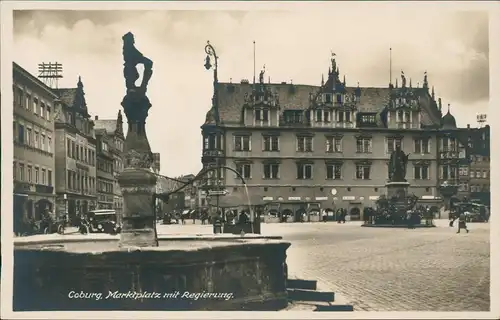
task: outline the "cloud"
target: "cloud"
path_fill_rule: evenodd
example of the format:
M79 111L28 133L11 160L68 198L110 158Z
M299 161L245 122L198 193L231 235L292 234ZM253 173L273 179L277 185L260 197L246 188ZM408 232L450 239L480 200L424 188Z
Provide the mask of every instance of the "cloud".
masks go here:
M172 176L195 172L201 167L200 155L201 143L200 127L211 104L212 88L212 73L204 70L205 46L207 39L214 45L219 56L219 80L238 82L243 78L251 79L253 75L253 41L256 40L256 62L257 72L266 64L266 75L272 82L291 81L298 83L318 85L328 69L331 51L336 52L341 74L346 74L347 85L376 86L387 86L389 81L389 48L392 47L392 78L397 78L402 69L415 85L422 83L424 71L428 71L430 84L435 86L437 96L442 97L444 105L451 103L453 113L461 125L475 122L475 112L487 112L489 68L488 51L488 15L481 12L449 12L416 5L409 8L380 3L369 8L356 3L332 3L324 3L325 9L319 12L299 11L75 11L22 10L14 13L14 46L16 61L35 75L38 62L58 61L64 65L64 77L60 83L62 87L76 86L77 76L82 75L90 114L99 114L100 119L116 117L124 92L122 49L121 36L130 31L136 35L137 49L154 61L154 72L148 91L152 103L147 128L153 152L161 152L163 173ZM179 157L186 160L179 163Z

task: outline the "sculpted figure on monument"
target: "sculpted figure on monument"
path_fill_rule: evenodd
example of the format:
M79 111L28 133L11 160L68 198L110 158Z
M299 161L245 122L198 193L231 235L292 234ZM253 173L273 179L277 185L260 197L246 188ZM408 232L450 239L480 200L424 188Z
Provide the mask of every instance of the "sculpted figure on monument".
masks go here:
M139 89L145 93L146 92L148 83L152 75L152 70L153 62L142 54L135 46L135 42L134 35L129 32L122 37L123 41L124 72L125 81L127 90L134 90L138 89L135 83L139 79L139 74L137 70L137 64L143 64L144 68L144 72L142 82Z
M389 180L392 182L402 182L406 181L405 177L406 175L406 171L409 154L405 154L401 149L400 144L396 144L396 148L393 152L390 157L389 166Z
M123 106L128 123L137 123L144 124L151 104L146 96L147 86L152 75L152 68L153 62L142 54L134 45L135 41L132 33L129 32L122 37L123 42L124 74L125 81L127 92L121 104ZM144 72L141 84L138 88L135 83L139 79L139 74L137 68L138 64L144 64ZM135 131L142 132L143 130L134 127L130 130Z

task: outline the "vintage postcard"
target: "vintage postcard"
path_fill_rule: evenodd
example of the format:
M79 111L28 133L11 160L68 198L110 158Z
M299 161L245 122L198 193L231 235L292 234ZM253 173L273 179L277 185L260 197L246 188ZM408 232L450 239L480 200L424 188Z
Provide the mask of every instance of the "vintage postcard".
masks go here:
M284 318L498 318L498 250L498 201L493 196L499 176L493 166L496 107L499 103L499 14L494 2L429 3L425 2L230 2L9 1L1 3L2 193L2 319L48 318Z

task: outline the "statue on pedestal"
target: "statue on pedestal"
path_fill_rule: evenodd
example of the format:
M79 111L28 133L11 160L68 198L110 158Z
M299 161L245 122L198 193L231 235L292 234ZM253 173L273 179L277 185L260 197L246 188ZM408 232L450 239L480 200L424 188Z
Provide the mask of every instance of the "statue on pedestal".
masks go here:
M153 62L142 54L135 46L134 35L129 32L122 37L123 41L124 75L127 92L121 104L122 105L129 124L131 126L130 130L139 134L144 133L144 127L145 121L148 115L148 111L151 106L151 104L146 96L147 86L152 75L152 70ZM138 80L139 76L137 69L138 64L144 64L144 72L141 84L138 88L135 83Z
M390 182L406 182L405 178L406 174L407 165L409 154L405 154L401 149L401 147L398 143L395 150L392 153L390 157L389 166L389 178Z
M125 147L125 167L130 166L144 168L150 168L152 161L152 156L149 144L146 137L145 128L145 124L151 104L146 94L149 81L151 79L153 62L142 54L135 46L134 35L129 32L122 37L123 43L123 48L124 68L123 72L126 86L126 94L121 104L122 104L129 126ZM137 69L138 64L144 64L144 72L140 86L138 87L135 82L140 78Z
M153 62L134 47L134 35L129 32L122 37L123 41L124 74L126 89L126 94L121 103L128 121L128 130L123 149L124 169L117 178L123 197L124 206L123 215L123 226L120 238L120 246L158 246L155 228L155 208L154 204L157 176L150 170L153 162L153 155L146 135L145 124L151 104L146 94L149 81L151 79ZM135 82L140 78L137 68L138 64L144 64L144 72L140 86L136 86Z

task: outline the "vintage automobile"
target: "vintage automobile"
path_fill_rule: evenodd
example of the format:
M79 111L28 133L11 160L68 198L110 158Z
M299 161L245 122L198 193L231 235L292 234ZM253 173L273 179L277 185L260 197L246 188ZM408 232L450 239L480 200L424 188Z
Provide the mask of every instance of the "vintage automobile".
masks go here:
M116 234L121 232L121 226L117 222L117 215L115 210L109 209L90 210L86 215L86 219L87 228L89 233L103 233Z
M487 222L489 219L489 213L487 207L479 203L471 202L459 202L455 204L456 211L455 209L455 215L457 216L462 213L464 213L466 217L466 222Z

